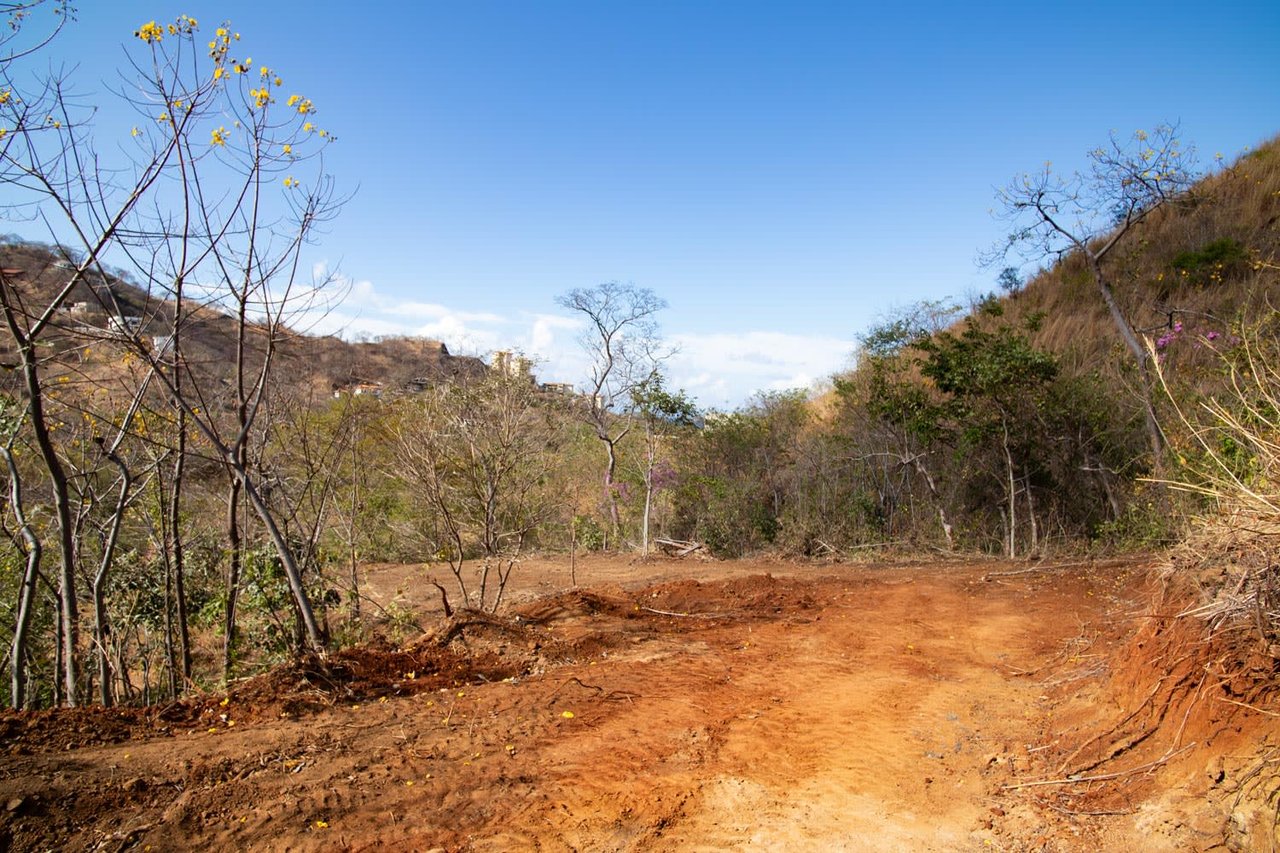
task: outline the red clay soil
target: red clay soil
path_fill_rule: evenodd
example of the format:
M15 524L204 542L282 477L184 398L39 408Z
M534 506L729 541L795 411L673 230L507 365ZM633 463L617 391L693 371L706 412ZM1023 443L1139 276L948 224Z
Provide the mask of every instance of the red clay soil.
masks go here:
M1274 675L1212 672L1179 622L1151 609L1151 575L1137 563L1042 566L946 563L900 567L596 561L587 580L610 584L533 598L564 581L562 563L524 565L524 585L503 617L446 625L429 613L421 618L433 632L399 650L384 644L299 662L210 697L159 708L0 715L0 848L18 850L1071 850L1265 850L1274 845L1280 740L1274 709L1255 687ZM413 577L405 567L381 567L369 579L386 597L405 596Z

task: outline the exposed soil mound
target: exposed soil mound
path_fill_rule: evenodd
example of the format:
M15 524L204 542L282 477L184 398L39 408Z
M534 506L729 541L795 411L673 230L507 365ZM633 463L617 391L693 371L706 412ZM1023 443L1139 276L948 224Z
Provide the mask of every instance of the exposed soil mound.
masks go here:
M1172 849L1188 842L1198 850L1220 844L1240 851L1272 848L1280 806L1280 728L1276 700L1280 693L1280 666L1269 645L1247 630L1214 631L1198 614L1204 612L1202 599L1181 575L1151 575L1135 631L1130 621L1116 622L1072 650L1073 668L1063 673L1053 688L1061 706L1057 717L1066 725L1046 744L1036 763L1048 782L1032 792L1037 802L1067 814L1138 816L1154 838ZM1178 802L1181 806L1164 814L1152 803ZM1110 645L1117 651L1104 655L1090 652Z

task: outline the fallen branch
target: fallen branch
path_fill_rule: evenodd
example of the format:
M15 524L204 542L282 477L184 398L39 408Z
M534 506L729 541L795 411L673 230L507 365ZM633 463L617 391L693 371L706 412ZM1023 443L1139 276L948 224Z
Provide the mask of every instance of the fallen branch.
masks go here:
M1006 785L1001 785L1001 790L1013 790L1025 788L1057 785L1074 784L1113 780L1153 769L1166 763L1178 755L1196 746L1196 742L1192 742L1181 749L1169 752L1159 759L1124 771L1083 777L1079 776Z
M446 646L455 638L463 633L467 628L480 625L491 627L512 634L520 634L520 629L501 618L476 610L469 609L458 612L454 617L448 619L445 625L436 631L425 635L414 642L408 647L410 651L415 650L427 645L432 645L442 648Z
M576 677L571 677L560 685L549 695L547 704L551 705L554 697L564 688L573 682L584 689L592 690L605 701L610 701L621 699L631 700L639 697L639 694L629 691L607 691L599 685L589 684Z
M1216 700L1239 706L1256 712L1262 714L1274 717L1280 717L1280 713L1267 710L1245 703L1223 697L1214 697Z
M1056 804L1047 802L1041 802L1041 804L1064 815L1093 817L1102 816L1120 816L1134 814L1132 810L1090 811L1077 811L1065 808Z
M683 541L664 538L656 538L652 541L669 555L678 558L682 558L705 547L703 543Z
M445 617L450 618L455 614L449 601L447 593L443 586L433 579L429 579L432 584L439 592Z
M1019 570L987 573L981 576L981 581L988 582L994 578L1022 576L1026 575L1042 573L1047 570L1039 566L1034 566Z
M640 609L654 614L672 617L687 618L719 619L726 618L732 618L732 614L713 614L687 613L668 611L647 607L641 607Z

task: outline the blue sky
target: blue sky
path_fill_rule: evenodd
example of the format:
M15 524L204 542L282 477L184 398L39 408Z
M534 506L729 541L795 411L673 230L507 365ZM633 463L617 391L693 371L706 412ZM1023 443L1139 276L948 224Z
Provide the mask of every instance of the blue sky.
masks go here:
M1108 135L1175 120L1207 164L1218 150L1230 156L1280 131L1280 5L1274 2L913 4L698 2L207 3L82 2L78 21L47 50L56 61L76 62L80 89L98 93L104 128L117 118L104 84L122 64L122 45L142 22L191 13L207 31L229 18L255 61L268 63L315 100L322 123L340 137L326 156L339 185L356 194L307 259L350 278L352 294L326 322L348 334L406 332L442 337L457 351L521 348L544 360L543 379L580 381L573 323L554 298L571 289L616 279L651 288L670 303L661 325L682 351L668 365L672 380L712 406L735 406L757 389L808 385L848 364L856 334L896 305L991 289L996 271L976 268L975 255L999 238L1002 225L990 216L996 186L1047 161L1068 169ZM42 237L18 222L0 228Z

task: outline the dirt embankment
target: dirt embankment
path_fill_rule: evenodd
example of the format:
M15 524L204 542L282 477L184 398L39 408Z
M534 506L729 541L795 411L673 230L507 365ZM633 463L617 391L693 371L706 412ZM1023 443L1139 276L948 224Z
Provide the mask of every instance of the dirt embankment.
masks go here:
M1198 672L1182 671L1175 639L1150 629L1148 580L1141 565L1012 566L987 563L899 567L630 563L592 565L589 580L616 583L524 600L505 619L471 623L443 644L440 633L405 648L376 647L297 664L204 700L147 710L65 712L0 716L0 846L18 850L372 850L1114 850L1263 849L1275 840L1275 718ZM528 592L561 583L562 565L524 566ZM370 580L403 591L406 580L388 566Z

